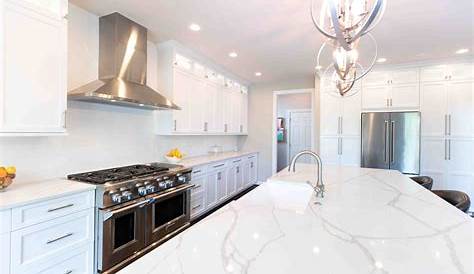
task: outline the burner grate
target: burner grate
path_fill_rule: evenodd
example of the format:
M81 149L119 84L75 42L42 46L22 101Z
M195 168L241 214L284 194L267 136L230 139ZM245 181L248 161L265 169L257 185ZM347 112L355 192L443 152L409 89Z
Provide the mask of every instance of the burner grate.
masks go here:
M170 169L166 167L162 167L147 165L133 165L129 166L107 169L96 171L76 174L68 175L68 179L91 183L96 184L104 184L110 182L127 180L136 177L157 173L169 170Z

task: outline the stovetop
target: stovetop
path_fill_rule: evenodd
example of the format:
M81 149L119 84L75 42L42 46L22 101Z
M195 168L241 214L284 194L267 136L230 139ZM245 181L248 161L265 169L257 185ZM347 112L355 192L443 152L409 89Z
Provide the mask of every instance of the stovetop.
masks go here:
M109 183L118 182L131 179L148 175L153 175L161 173L174 169L183 167L179 165L174 165L162 163L153 163L148 165L140 164L121 167L88 172L68 175L67 178L73 180L99 185Z

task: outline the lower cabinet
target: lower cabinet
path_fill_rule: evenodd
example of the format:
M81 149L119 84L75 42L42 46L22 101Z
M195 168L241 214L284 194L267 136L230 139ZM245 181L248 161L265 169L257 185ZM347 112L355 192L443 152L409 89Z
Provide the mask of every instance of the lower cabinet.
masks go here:
M321 157L324 164L336 165L353 166L360 166L360 152L361 148L360 141L360 137L356 136L343 136L345 137L329 136L331 137L322 136L320 142Z
M195 167L193 169L191 183L195 185L191 192L191 219L194 219L205 213L235 196L257 182L258 154L251 154L241 157L228 159L228 160L207 165Z
M75 194L5 210L0 212L0 222L4 229L0 229L0 274L43 273L81 273L85 274L94 273L94 229L95 225L94 192L90 191L83 193ZM36 213L28 215L31 211ZM55 214L48 215L51 211Z

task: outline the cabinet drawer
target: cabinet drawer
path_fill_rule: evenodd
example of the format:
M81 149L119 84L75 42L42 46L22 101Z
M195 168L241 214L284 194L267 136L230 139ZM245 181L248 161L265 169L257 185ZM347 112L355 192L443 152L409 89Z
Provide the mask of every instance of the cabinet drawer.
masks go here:
M12 230L15 230L63 216L89 208L94 207L94 191L89 191L64 197L53 199L46 201L15 208L12 211Z
M191 184L194 184L194 186L191 190L191 195L195 195L193 194L196 193L203 191L205 187L206 178L205 176L201 176L201 177L194 178L191 182Z
M38 267L47 265L51 260L68 253L90 242L93 242L94 236L94 208L72 214L33 226L12 232L11 237L11 245L16 247L11 250L11 268L14 273L32 272L37 271Z
M213 171L226 168L227 163L224 161L220 162L218 162L211 164L209 170L212 171Z
M204 196L204 191L200 192L198 192L192 195L191 200L191 216L192 218L200 214L200 213L204 211L205 207Z
M54 263L39 271L38 274L86 274L93 273L93 242L84 247L76 250L71 250L65 257L65 259Z
M192 168L192 177L198 176L202 176L203 175L207 172L208 166L206 165L200 165L202 166L197 166Z

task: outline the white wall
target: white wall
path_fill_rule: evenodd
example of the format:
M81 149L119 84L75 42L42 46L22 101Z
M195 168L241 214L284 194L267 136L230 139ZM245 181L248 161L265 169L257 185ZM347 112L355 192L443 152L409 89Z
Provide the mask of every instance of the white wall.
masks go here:
M250 87L249 98L249 126L248 130L249 134L247 137L243 137L240 141L240 147L244 150L255 150L260 152L259 159L259 180L263 181L272 175L272 139L273 107L273 91L293 89L297 89L314 88L314 79L303 78L301 79L292 79L277 83L269 83L256 85ZM315 106L319 106L319 102L315 102ZM315 136L319 136L319 132L315 132ZM314 120L319 122L319 117ZM319 101L319 96L315 98Z
M289 121L288 112L289 110L306 109L311 109L312 105L311 98L311 94L307 93L300 94L293 94L281 95L277 96L277 116L285 119L285 123L286 131L285 142L277 143L277 170L280 170L288 165L288 146L289 146L287 133L288 134Z
M69 102L67 118L68 135L60 137L0 137L0 165L17 165L18 175L14 183L37 181L57 177L62 177L70 173L129 164L157 161L162 161L164 153L173 147L179 147L189 156L205 154L211 145L222 145L225 150L233 150L237 146L238 137L232 136L185 136L173 137L157 136L153 134L154 122L152 111L122 107L80 102ZM97 78L98 64L98 17L70 4L69 25L69 36L68 85L70 89L79 86Z

